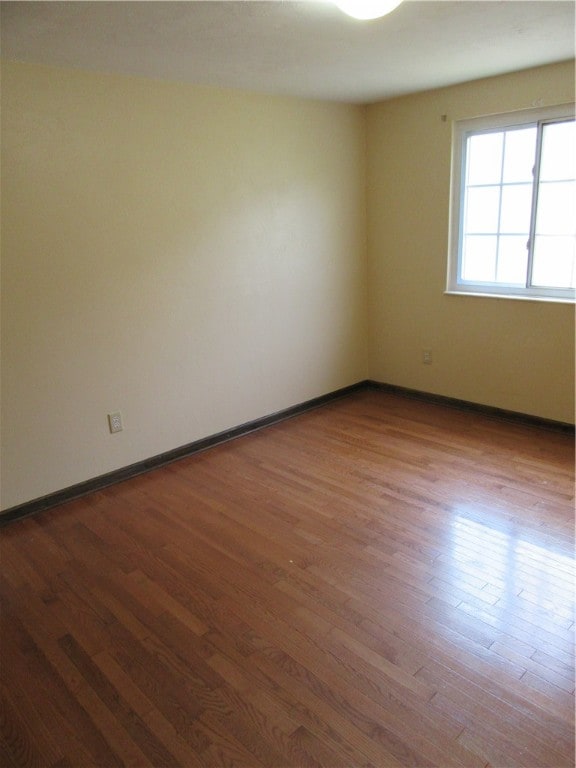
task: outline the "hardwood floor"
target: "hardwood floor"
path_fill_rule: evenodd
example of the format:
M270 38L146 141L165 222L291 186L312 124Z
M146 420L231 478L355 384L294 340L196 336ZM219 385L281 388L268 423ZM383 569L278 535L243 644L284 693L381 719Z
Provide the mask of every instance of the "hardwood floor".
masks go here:
M159 766L260 768L388 766L553 767L574 766L574 699L573 440L569 435L513 424L381 392L363 392L5 528L1 534L2 660L0 671L2 702L0 764L9 767Z

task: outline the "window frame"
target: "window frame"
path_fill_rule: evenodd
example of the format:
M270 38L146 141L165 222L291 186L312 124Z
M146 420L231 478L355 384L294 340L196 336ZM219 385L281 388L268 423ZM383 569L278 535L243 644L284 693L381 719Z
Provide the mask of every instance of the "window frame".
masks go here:
M559 122L575 119L575 103L564 104L515 112L477 117L453 122L449 239L448 268L446 293L451 294L563 302L574 303L576 298L574 289L554 288L464 281L460 279L460 268L466 186L466 149L468 137L475 134L493 132L504 129L512 130L531 125ZM533 197L530 240L532 239L536 206L536 197L532 183ZM533 255L532 248L529 254L529 265L527 269L527 281L530 274ZM535 160L538 165L540 161L540 141Z

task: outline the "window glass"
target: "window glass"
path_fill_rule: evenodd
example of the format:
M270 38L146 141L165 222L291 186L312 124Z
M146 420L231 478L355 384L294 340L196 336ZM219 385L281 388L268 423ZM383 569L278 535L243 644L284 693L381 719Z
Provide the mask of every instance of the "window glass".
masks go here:
M467 186L499 183L502 169L503 133L488 133L472 136L468 143L468 153Z
M532 184L516 184L503 187L502 191L502 195L499 232L507 234L522 234L528 237L530 230L530 225L532 202Z
M540 181L544 182L549 181L567 180L576 178L576 125L574 121L546 124L543 128L540 172Z
M576 218L575 214L576 192L576 181L562 181L560 182L544 182L540 184L538 195L538 207L536 221L536 234L543 235L570 235L575 233Z
M574 238L557 236L536 236L535 240L532 279L533 285L543 287L566 286L573 289L576 287L575 272L575 249Z
M527 128L509 131L505 135L505 151L503 169L503 183L527 182L532 184L534 163L536 153L537 127L531 126Z
M498 224L500 201L500 187L496 186L487 186L469 188L467 196L465 220L465 232L470 234L489 233L495 233L498 229Z
M494 282L496 271L497 241L497 236L482 236L473 235L464 237L462 276L465 281L482 282Z
M453 171L452 248L448 288L458 291L568 300L574 300L576 235L576 124L568 106L470 120L456 125Z
M521 286L525 284L527 269L528 255L527 242L526 237L514 235L504 235L499 238L498 260L496 276L496 280L503 283Z

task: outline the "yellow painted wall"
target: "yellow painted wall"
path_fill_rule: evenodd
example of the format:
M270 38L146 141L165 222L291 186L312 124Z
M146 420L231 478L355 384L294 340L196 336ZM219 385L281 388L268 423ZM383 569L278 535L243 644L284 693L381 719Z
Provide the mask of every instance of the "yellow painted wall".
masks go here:
M368 212L370 346L369 359L370 377L379 381L566 422L574 423L574 306L568 304L445 295L448 234L452 121L476 116L574 101L574 62L568 62L387 101L368 107ZM432 350L433 365L422 365L422 350Z
M573 64L556 65L389 101L366 108L192 87L187 85L5 62L2 75L2 510L367 378L563 421L574 422L574 310L570 305L445 295L452 120L572 100L574 92ZM105 414L120 409L126 430L110 436ZM432 349L433 365L421 364L422 349Z
M187 85L5 62L2 74L2 465L2 509L22 503L358 381L367 377L365 213L365 110L360 107L197 88ZM125 431L110 436L105 414L118 409L124 414Z

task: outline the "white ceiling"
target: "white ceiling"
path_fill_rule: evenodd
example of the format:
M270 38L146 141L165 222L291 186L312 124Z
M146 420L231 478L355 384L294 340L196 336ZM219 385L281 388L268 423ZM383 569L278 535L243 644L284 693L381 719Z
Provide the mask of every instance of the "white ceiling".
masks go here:
M570 0L408 0L390 15L378 20L360 23L345 16L327 0L221 0L215 3L206 0L125 2L12 2L1 0L1 42L3 58L39 63L129 74L274 93L363 103L572 58L575 46L575 4Z

